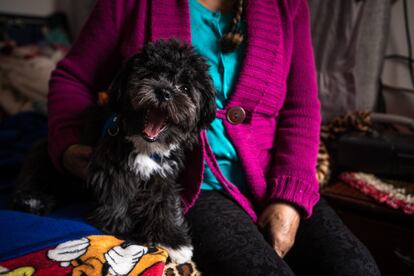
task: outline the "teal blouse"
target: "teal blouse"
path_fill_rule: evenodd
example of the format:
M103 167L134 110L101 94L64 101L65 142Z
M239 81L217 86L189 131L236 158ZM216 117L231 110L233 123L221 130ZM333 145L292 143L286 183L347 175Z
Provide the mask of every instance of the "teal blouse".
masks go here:
M210 66L209 72L212 78L217 93L216 102L218 109L223 109L227 100L232 93L245 50L245 42L238 49L229 53L225 53L221 52L219 43L222 36L230 28L233 14L223 14L220 12L213 12L202 5L196 0L189 0L190 12L192 43L199 53L207 59ZM243 193L246 188L243 171L238 155L234 147L228 138L223 123L221 119L215 118L207 132L208 141L214 153L220 168L225 177L239 188ZM200 188L206 190L222 189L221 185L205 163L204 180ZM245 29L245 23L242 21L242 28Z

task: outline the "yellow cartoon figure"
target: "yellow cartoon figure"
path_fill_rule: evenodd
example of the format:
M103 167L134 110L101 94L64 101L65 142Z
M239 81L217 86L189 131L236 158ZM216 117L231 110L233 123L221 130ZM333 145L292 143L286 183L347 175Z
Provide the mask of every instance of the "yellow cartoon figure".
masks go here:
M12 270L10 270L4 267L0 266L0 275L3 276L30 276L34 274L35 270L36 269L30 266L27 266L16 268Z
M53 249L49 250L47 254L48 258L59 263L64 267L73 266L72 275L138 275L147 269L161 262L165 262L168 256L166 251L162 249L149 247L128 243L111 236L90 236L75 240L65 242L60 244Z

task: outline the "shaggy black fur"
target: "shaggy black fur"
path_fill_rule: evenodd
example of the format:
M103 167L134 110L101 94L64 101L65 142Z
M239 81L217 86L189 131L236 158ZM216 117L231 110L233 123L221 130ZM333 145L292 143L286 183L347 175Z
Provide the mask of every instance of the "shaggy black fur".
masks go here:
M110 96L110 107L117 115L117 122L108 135L101 138L94 151L90 165L87 186L96 200L96 207L90 216L90 221L99 228L118 237L140 243L160 244L175 250L191 247L191 242L183 214L179 195L180 185L176 181L178 174L183 167L184 153L198 142L198 133L209 125L215 116L215 95L206 61L190 46L174 40L149 43L137 54L130 58L116 77L109 90ZM51 199L44 188L45 184L26 177L24 183L18 188L14 202L18 208L37 213L44 213L50 209L34 210L36 206L24 206L23 199L28 196L50 205ZM27 168L25 174L31 169Z

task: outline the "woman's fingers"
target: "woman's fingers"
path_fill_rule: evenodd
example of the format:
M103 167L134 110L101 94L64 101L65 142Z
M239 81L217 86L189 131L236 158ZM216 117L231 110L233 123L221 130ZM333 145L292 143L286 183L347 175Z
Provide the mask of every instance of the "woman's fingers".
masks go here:
M300 220L300 216L297 210L292 205L285 203L274 203L265 208L258 221L258 226L262 229L276 252L280 257L284 257L294 244L296 233L299 226Z
M92 147L78 144L75 144L68 147L63 156L63 165L66 170L70 173L84 180L86 179L88 171L88 166L89 162L92 152Z

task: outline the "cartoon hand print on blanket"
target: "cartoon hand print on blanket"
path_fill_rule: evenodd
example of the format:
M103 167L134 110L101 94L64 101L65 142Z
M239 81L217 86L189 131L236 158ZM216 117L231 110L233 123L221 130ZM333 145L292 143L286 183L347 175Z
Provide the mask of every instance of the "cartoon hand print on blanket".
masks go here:
M143 246L137 245L129 245L124 248L121 246L116 246L110 250L104 255L107 262L110 266L109 271L112 275L127 275L131 271L142 256L148 252L148 248Z
M58 245L47 252L47 256L50 260L58 262L61 267L69 267L73 268L72 275L138 275L161 263L165 263L168 255L164 249L143 246L129 243L118 239L112 236L102 235L98 236L90 236L75 240L65 242Z
M48 251L48 258L55 261L60 262L61 267L65 267L69 266L71 261L75 260L86 253L87 249L90 244L88 238L81 238L81 239L69 241L60 244L54 249Z

